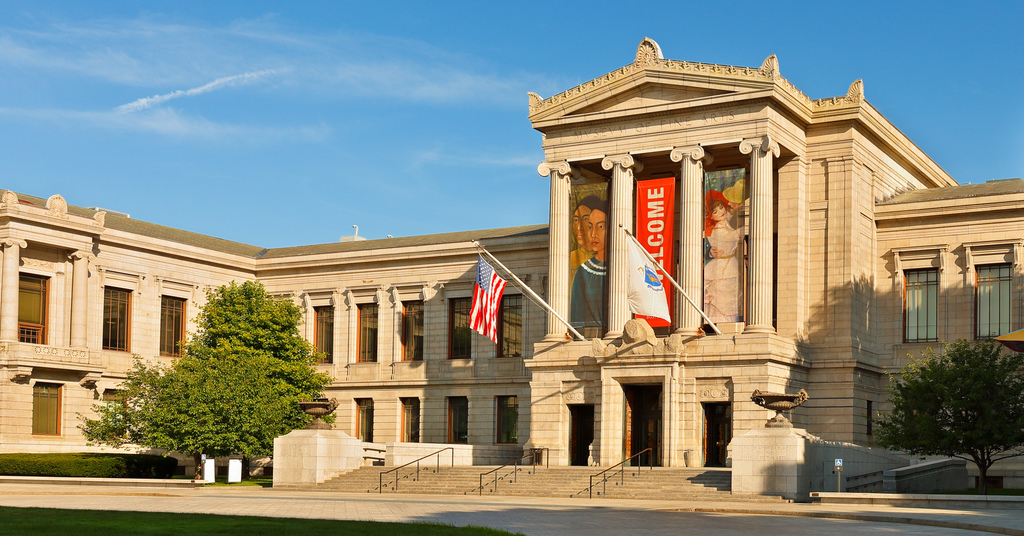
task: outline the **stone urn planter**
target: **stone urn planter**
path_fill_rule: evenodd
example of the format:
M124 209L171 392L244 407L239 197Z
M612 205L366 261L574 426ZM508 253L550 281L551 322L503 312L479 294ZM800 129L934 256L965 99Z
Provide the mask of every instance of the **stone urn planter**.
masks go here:
M305 427L305 429L322 429L327 430L332 429L332 425L321 420L321 418L333 412L338 406L338 401L335 399L319 398L309 401L299 401L299 405L303 412L314 417Z
M755 390L750 397L752 401L763 408L776 411L776 415L767 421L765 428L793 428L792 424L787 418L782 415L782 412L791 410L799 406L809 399L807 392L802 389L796 394L776 393L768 393Z

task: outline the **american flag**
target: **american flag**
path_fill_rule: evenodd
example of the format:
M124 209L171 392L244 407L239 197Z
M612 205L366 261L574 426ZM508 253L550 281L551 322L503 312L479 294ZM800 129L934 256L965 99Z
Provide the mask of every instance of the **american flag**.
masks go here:
M497 342L497 335L498 311L506 281L497 275L494 269L479 255L473 301L470 317L470 327L485 336L489 337L492 341Z

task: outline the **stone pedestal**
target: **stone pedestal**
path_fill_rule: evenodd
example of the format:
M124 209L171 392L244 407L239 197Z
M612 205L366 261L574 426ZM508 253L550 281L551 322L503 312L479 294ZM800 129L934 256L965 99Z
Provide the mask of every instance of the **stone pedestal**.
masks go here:
M816 438L804 430L795 428L766 428L752 430L734 439L731 444L733 460L732 475L732 492L737 493L776 495L795 500L808 500L811 484L816 467L811 444Z
M274 467L273 482L274 486L314 485L322 483L346 471L355 469L363 465L363 442L339 430L309 429L302 429L274 439Z

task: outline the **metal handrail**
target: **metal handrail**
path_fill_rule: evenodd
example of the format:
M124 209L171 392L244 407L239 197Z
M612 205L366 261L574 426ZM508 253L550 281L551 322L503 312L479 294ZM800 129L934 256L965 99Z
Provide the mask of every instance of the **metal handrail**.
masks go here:
M420 461L428 458L432 456L437 456L435 471L435 473L439 471L440 454L445 451L450 450L452 454L452 467L454 467L454 447L447 447L422 457L390 470L381 472L379 475L379 481L378 492L383 493L383 476L389 473L396 472L396 477L394 490L397 491L400 478L397 471L415 463L416 465L416 480L419 480L420 466Z
M538 464L536 462L536 455L543 450L544 454L545 467L549 468L548 448L544 447L542 448L536 448L532 449L531 453L523 456L511 463L506 464L486 472L479 474L479 480L478 495L482 495L482 491L484 487L483 481L483 477L494 472L493 488L496 493L497 487L497 483L499 479L497 472L512 465L514 468L512 472L513 476L513 483L517 482L517 476L519 469L520 462L530 457L531 461L530 466L535 468Z
M624 479L625 464L633 459L651 451L652 455L649 459L649 469L653 472L653 448L648 448L636 454L635 454L613 466L599 473L590 476L589 498L593 497L594 478L602 475L619 467L620 482L619 485L623 485ZM609 478L608 476L604 476L602 483L603 485L602 494L606 495L606 484ZM637 466L637 476L639 476L643 465Z

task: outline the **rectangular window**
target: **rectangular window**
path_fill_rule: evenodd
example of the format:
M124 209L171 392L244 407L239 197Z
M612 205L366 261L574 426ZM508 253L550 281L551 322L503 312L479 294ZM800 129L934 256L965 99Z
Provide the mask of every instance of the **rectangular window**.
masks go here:
M500 312L500 321L498 327L498 357L522 357L522 315L523 309L522 295L509 295L502 298Z
M471 341L470 316L472 304L472 298L456 298L449 301L450 310L449 321L449 359L467 359L471 357Z
M448 443L468 443L468 397L448 397Z
M109 287L104 287L103 349L123 351L130 351L129 337L130 329L130 314L131 291Z
M866 435L870 436L873 435L873 402L868 399L866 410L867 414L866 423Z
M174 297L162 296L161 301L160 336L160 355L177 357L182 355L182 344L184 339L185 321L185 308L186 300Z
M938 269L923 269L921 270L912 270L905 272L905 302L904 306L905 322L905 342L914 342L937 341L938 286Z
M52 435L60 435L61 384L41 383L37 382L33 387L33 434Z
M321 355L318 362L328 364L333 363L333 351L334 343L333 339L334 327L334 306L314 307L315 325L314 343L316 352Z
M497 443L505 443L514 444L518 442L518 396L500 396L496 397L497 415L496 413L497 424Z
M424 325L424 305L423 301L411 301L404 303L403 307L402 324L402 336L403 360L408 361L417 361L423 359Z
M402 412L402 442L419 442L420 414L420 402L418 398L401 398L403 414Z
M364 304L358 306L359 318L359 362L377 362L378 335L378 304Z
M46 323L48 278L27 274L21 274L19 280L19 315L18 319L19 333L19 342L38 344L46 344Z
M373 414L374 412L372 399L356 399L357 409L357 438L362 441L369 442L373 442Z
M976 339L990 339L1008 333L1010 329L1011 293L1012 269L1010 264L980 265L976 269Z

